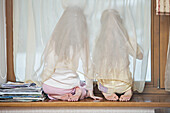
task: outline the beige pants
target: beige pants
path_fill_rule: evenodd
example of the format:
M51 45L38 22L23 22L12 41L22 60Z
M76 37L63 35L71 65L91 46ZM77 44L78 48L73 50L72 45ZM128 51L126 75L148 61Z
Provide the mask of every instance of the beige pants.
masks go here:
M131 84L131 80L128 82L123 81L119 80L109 79L99 79L98 82L98 89L103 92L107 94L111 94L110 95L114 93L123 93L131 89L132 85Z

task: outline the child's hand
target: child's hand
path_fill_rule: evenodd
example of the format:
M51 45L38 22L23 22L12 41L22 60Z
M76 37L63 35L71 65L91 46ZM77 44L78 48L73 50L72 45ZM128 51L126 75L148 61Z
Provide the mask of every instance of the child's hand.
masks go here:
M94 96L93 91L89 90L88 89L89 97L95 100L102 100L103 98L102 97Z
M96 96L93 95L89 97L93 98L91 99L98 100L102 100L104 98Z

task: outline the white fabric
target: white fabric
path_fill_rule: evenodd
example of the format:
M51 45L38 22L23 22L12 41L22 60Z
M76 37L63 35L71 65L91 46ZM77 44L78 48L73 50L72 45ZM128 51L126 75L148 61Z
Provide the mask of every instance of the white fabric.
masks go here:
M79 77L76 73L71 70L65 69L56 69L53 75L48 79L44 82L45 84L51 86L64 89L71 89L77 86L80 86L80 81Z
M37 81L44 82L44 80L46 84L51 86L60 88L69 89L79 86L80 81L78 76L76 72L78 68L80 58L82 61L82 63L84 74L88 76L91 69L91 65L89 51L89 41L88 36L86 19L83 10L82 5L80 6L77 4L70 3L70 1L64 1L67 5L54 30L49 41L48 42L42 55L41 62L41 66L45 66L44 67L42 72L39 77L38 74L34 75L38 77ZM90 89L92 89L92 85Z
M95 70L97 74L96 78L99 79L119 79L115 76L123 75L126 80L129 73L129 55L136 58L141 57L140 59L144 58L142 57L142 53L140 57L137 53L141 54L140 53L142 52L139 48L137 52L137 45L135 41L133 43L132 41L137 39L130 38L127 33L127 31L124 27L123 22L119 14L119 12L113 9L108 9L110 10L106 10L102 13L101 22L101 27L100 34L96 41L96 45L93 52L93 59L95 66ZM122 80L124 78L122 78L118 80Z
M6 51L6 25L5 10L5 0L0 0L0 83L4 83L6 82L7 68L7 62L6 58L7 60Z
M78 86L80 87L80 79L78 75L78 74L71 70L65 69L56 69L53 75L48 79L44 82L47 85L58 88L66 89L70 89L74 88ZM86 89L91 90L93 90L93 81L92 79L88 79L86 76L85 79L87 86L86 84Z
M62 14L64 10L62 7L62 1L58 0L18 0L14 0L14 50L15 72L17 80L26 81L32 79L32 75L33 75L40 65L41 56L46 44L50 38L55 26ZM121 16L124 21L129 37L137 37L136 42L140 45L143 50L143 60L136 60L135 67L135 72L133 69L134 59L130 57L130 70L134 76L134 81L135 86L134 88L140 92L142 92L144 87L146 74L147 70L149 48L150 30L150 22L151 16L150 14L151 4L149 0L109 0L105 1L101 0L86 0L87 5L83 7L87 21L90 38L90 48L91 52L94 45L95 38L99 35L100 27L100 19L101 15L104 10L109 8L113 8L119 11ZM131 21L125 20L129 17ZM131 16L127 17L127 14Z
M96 79L105 87L110 89L114 89L111 92L110 90L106 93L122 93L128 90L132 87L132 76L129 67L130 62L129 61L129 55L131 55L134 59L138 58L138 59L142 60L143 56L142 50L140 50L140 48L135 41L136 40L133 36L133 38L129 37L129 36L125 27L124 26L123 21L120 16L119 12L113 9L107 9L109 10L105 10L102 14L101 21L101 28L99 37L97 38L93 53L93 58L95 70Z
M165 78L165 89L166 91L170 91L170 24L169 26L169 40L167 54L167 61L166 65Z
M154 110L154 108L137 108L132 107L128 108L122 107L19 107L21 108L15 107L2 107L4 108L0 108L0 113L24 113L22 112L27 113L155 113Z

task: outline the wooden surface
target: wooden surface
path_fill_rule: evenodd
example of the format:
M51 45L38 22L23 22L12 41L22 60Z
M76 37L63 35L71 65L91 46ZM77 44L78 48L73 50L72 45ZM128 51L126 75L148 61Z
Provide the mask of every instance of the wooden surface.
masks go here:
M7 81L15 81L14 69L13 56L13 0L6 0L6 30L7 46Z
M80 107L84 106L93 107L170 107L170 95L151 95L135 94L130 102L120 102L118 101L116 102L104 100L99 101L99 100L85 99L78 102L74 102L58 101L45 100L44 102L0 102L0 107L70 107L75 106Z
M165 88L164 82L165 80L166 62L167 60L167 51L169 39L169 24L170 26L169 22L170 24L169 20L169 16L163 15L161 16L160 17L160 88Z
M154 37L153 39L154 35L154 0L151 0L151 82L149 82L146 84L153 85L154 78L153 80L154 76L153 77L154 74L154 51L153 53L154 49Z
M169 92L165 91L165 89L155 88L152 86L148 86L150 85L146 86L143 92L141 93L144 94L155 94L153 95L157 94L161 95L164 94L162 95L166 94L170 94Z
M169 37L169 30L170 20L170 16L160 15L162 16L156 15L156 10L155 12L156 6L156 1L154 0L152 0L152 11L151 16L152 20L151 25L152 29L151 30L151 51L152 49L151 56L151 69L153 85L154 87L165 88L164 83L165 79L166 61L167 56L167 52Z
M156 10L155 12L156 6L156 0L153 0L154 4L152 5L154 5L153 14L154 12L153 16L153 20L152 20L154 25L153 26L153 52L152 50L153 54L153 70L152 72L154 73L152 73L154 77L153 80L154 84L153 85L154 87L158 87L159 83L158 85L159 80L160 70L160 59L159 61L160 55L160 28L159 24L160 18L157 14L156 16Z

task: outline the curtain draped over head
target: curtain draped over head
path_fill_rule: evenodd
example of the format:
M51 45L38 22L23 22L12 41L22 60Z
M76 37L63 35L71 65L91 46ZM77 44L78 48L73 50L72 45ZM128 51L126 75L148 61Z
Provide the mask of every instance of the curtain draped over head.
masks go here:
M50 38L55 26L60 18L64 10L66 0L60 1L62 0L14 0L14 53L15 69L15 73L17 80L24 81L33 80L33 76L36 71L40 66L40 61L42 53L47 43ZM137 42L143 50L143 60L136 60L132 57L130 57L130 70L132 73L134 81L134 86L133 88L139 92L142 92L144 87L147 70L149 50L150 34L150 25L151 15L150 17L151 1L149 0L86 0L86 6L84 7L84 11L86 18L88 26L88 30L90 38L90 55L94 44L96 37L98 37L100 29L100 20L102 12L107 9L116 9L119 13L130 38L135 42L133 47L136 49Z
M7 59L6 52L6 23L5 19L6 21L5 14L5 0L0 0L0 83L4 83L6 82L7 66L6 57Z
M159 15L170 15L170 0L156 0L156 14Z

